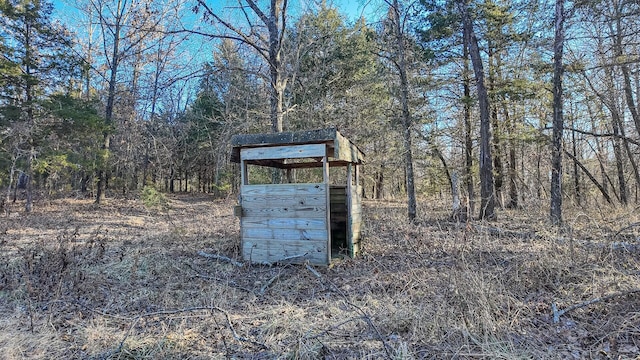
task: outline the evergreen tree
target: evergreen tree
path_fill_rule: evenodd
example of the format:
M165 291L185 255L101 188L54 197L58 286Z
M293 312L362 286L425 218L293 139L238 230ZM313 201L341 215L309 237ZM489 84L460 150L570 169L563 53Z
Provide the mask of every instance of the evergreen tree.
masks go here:
M43 104L48 97L57 92L69 92L74 73L73 68L76 63L69 55L70 35L66 29L51 21L52 4L44 1L9 0L0 2L0 37L4 39L2 61L0 65L0 112L3 126L9 134L10 144L4 148L9 150L14 170L16 164L23 167L26 178L25 186L27 199L25 209L29 213L32 208L32 183L34 172L34 161L41 152L46 143L44 139L53 121ZM13 178L12 170L9 177Z

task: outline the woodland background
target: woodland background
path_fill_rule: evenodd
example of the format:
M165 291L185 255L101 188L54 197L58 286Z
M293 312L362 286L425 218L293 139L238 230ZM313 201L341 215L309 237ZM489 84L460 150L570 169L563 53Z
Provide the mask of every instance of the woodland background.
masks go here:
M8 359L221 359L226 358L361 359L635 359L640 353L640 214L638 205L640 127L639 4L631 0L507 0L369 1L358 16L325 2L270 1L221 1L81 0L53 5L42 1L0 0L0 202L5 210L0 219L0 354ZM337 258L325 268L282 263L275 266L241 263L239 220L232 215L239 172L229 161L229 137L241 133L305 130L335 126L365 151L362 254L355 258ZM266 171L257 177L267 182L273 177Z
M0 186L6 190L6 203L22 196L29 212L33 197L92 196L99 202L105 192L129 196L148 186L163 192L203 192L226 196L237 188L237 172L229 161L229 137L238 133L289 131L336 126L368 155L363 177L366 198L409 198L409 217L415 217L415 195L448 194L457 177L470 210L485 218L496 215L490 207L546 206L552 197L585 207L605 202L625 205L638 201L638 140L640 136L638 50L638 19L640 7L635 1L464 1L370 2L357 20L350 20L329 2L248 1L244 2L87 0L57 6L64 10L52 14L52 4L45 1L1 1L0 114ZM555 209L551 219L562 220Z

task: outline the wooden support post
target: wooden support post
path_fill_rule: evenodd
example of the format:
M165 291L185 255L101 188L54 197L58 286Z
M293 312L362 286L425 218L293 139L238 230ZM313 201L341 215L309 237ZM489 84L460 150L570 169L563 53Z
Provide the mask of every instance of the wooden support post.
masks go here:
M330 184L329 161L328 156L326 152L322 159L323 165L323 182L326 189L326 215L327 237L327 265L331 264L332 252L331 226L331 214L330 207L331 203L330 194Z
M347 166L347 175L346 198L347 205L346 208L347 212L346 221L346 234L348 253L350 257L354 256L353 238L352 223L352 212L353 200L352 196L353 192L353 179L354 177L353 164L349 163ZM356 188L357 190L357 183ZM357 170L357 164L356 167Z
M245 160L243 160L240 162L241 174L241 186L244 185L248 185L248 172L247 165Z

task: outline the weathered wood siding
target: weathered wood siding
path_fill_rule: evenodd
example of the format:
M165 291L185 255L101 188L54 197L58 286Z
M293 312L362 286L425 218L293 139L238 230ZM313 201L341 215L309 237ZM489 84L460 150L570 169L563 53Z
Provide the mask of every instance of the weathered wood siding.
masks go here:
M242 149L241 154L241 160L256 160L279 159L295 159L304 158L321 157L326 154L326 145L322 144L311 144L307 145L299 145L281 146L263 147Z
M327 184L288 184L246 185L242 186L241 193L242 219L241 217L242 249L244 259L258 263L272 263L295 257L291 262L303 262L307 260L312 264L329 265L327 260L329 229L327 218Z
M347 228L348 243L350 247L349 251L349 255L353 257L360 252L360 245L362 226L362 201L360 195L362 192L362 187L358 185L349 187L351 192L350 196L348 196L349 204L348 203L349 212Z

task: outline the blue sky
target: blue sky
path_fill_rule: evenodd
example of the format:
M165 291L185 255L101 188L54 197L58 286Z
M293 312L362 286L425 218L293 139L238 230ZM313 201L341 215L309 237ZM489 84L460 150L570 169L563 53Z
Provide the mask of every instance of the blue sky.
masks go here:
M333 3L351 22L363 15L367 18L373 18L375 14L380 12L380 4L384 2L381 0L328 0L327 3ZM83 2L83 0L52 0L55 7L54 16L60 18L65 22L70 22L68 17L72 17L76 11L73 4L76 2ZM307 9L317 3L315 0L289 0L290 9L294 12ZM237 3L235 0L208 0L212 8L221 7L229 5L233 5ZM188 10L191 6L186 7Z

